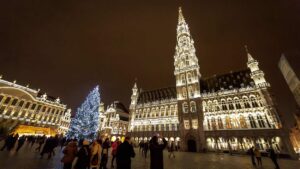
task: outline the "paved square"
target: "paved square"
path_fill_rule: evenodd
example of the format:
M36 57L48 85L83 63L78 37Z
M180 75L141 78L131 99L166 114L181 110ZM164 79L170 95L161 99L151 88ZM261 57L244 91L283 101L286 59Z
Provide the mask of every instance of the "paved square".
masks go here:
M208 153L204 154L198 153L176 152L176 159L169 159L167 150L164 153L164 163L165 169L231 169L254 169L250 162L250 157L241 155L236 155L232 156L228 154L222 154ZM0 151L0 169L62 169L62 165L60 161L62 154L60 148L56 148L56 155L53 159L47 160L45 155L44 159L40 159L39 152L34 152L35 144L33 148L31 148L26 143L17 154L15 151L8 152L6 151ZM132 161L132 169L149 169L149 159L144 159L140 154L138 149L135 149L136 153L136 157ZM289 160L285 159L279 159L279 162L281 169L298 169L300 165L300 161ZM263 169L273 169L274 167L270 159L265 157L263 159ZM2 146L3 142L1 142L0 146ZM110 163L107 167L110 168Z

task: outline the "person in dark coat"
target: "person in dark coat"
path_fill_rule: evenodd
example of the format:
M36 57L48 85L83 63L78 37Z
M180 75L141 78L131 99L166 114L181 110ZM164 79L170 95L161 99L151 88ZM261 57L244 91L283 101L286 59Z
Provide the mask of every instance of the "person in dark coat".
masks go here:
M274 149L271 147L269 150L269 155L274 164L276 168L276 169L280 169L280 168L277 162L277 156Z
M254 147L252 146L248 151L251 157L251 159L253 166L256 166L255 158Z
M84 140L82 144L83 145L78 152L77 155L78 158L76 163L74 169L89 169L90 165L90 159L91 155L89 146L89 142L88 140Z
M5 142L2 148L1 149L2 152L6 147L7 151L9 146L10 146L11 143L12 145L13 139L13 134L11 134L8 136L7 137L5 140Z
M158 137L154 135L150 141L150 169L162 169L164 168L163 161L163 151L167 145L167 141L163 138L163 144L159 144L158 141Z
M133 158L135 157L135 153L133 147L129 142L130 141L130 137L126 137L124 142L118 146L116 156L117 165L117 169L131 169L131 158Z
M102 145L102 151L101 156L100 169L107 169L108 155L109 150L110 146L110 143L108 138L107 137Z
M21 147L22 147L25 142L26 139L25 136L21 136L18 141L18 145L16 151L17 153Z
M55 139L51 137L47 139L40 155L41 155L41 158L43 158L43 155L46 153L48 153L48 159L50 159L52 154L53 148L53 139Z
M148 141L144 143L144 148L143 146L144 152L144 157L147 158L147 155L149 147L149 142Z

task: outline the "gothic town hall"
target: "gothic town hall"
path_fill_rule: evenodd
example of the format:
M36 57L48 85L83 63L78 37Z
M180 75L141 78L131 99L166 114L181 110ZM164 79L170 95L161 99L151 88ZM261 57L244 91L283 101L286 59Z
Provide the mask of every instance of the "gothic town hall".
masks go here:
M264 73L259 67L259 62L246 50L245 60L248 60L243 70L207 77L201 75L194 45L188 25L183 16L182 11L180 8L177 29L177 41L174 59L174 75L176 78L176 82L173 87L162 88L154 90L140 90L135 82L132 92L130 110L129 135L131 135L136 143L143 141L149 141L153 135L159 133L170 142L171 140L184 151L200 152L204 150L213 151L247 151L250 147L255 146L263 151L271 147L283 154L289 154L291 148L287 131L283 132L282 125L272 98L270 92L270 85L264 77Z

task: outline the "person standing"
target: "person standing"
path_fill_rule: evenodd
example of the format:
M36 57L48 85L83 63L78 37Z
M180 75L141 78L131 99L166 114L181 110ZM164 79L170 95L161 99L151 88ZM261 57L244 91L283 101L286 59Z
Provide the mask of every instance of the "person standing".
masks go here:
M21 136L18 141L18 145L16 151L17 153L21 147L22 147L25 142L26 139L25 136Z
M170 159L173 154L173 158L175 158L174 149L175 149L174 146L174 141L172 141L169 148L169 157Z
M116 157L117 150L118 146L122 143L118 140L120 139L118 137L115 142L112 143L112 152L111 150L112 157L111 164L111 168L114 168L114 161Z
M255 157L254 150L254 146L252 146L248 151L251 157L251 159L253 166L256 166Z
M75 159L77 152L77 143L74 141L72 141L64 148L63 153L64 155L62 159L61 160L62 164L63 162L63 169L72 169L72 164L74 159Z
M147 156L147 155L149 147L149 142L148 141L144 143L144 148L143 146L144 150L144 156L146 160Z
M97 169L100 164L100 157L102 149L101 144L102 144L102 140L96 141L98 140L94 140L94 141L91 148L91 156L90 165L91 169Z
M125 139L123 143L118 146L116 154L117 168L118 169L131 169L131 158L133 158L135 157L135 153L133 147L129 142L130 142L130 137L125 137Z
M102 145L102 151L101 156L100 169L107 169L108 155L109 149L110 147L109 138L106 138L103 144Z
M276 169L280 169L280 168L277 161L277 156L274 149L271 147L269 150L269 155L276 168Z
M1 149L2 152L5 148L8 150L9 145L12 144L13 140L13 134L10 134L10 136L9 134L5 140L5 142L2 148Z
M77 155L78 158L76 163L74 167L74 169L89 169L90 163L90 157L91 153L90 151L89 144L90 144L88 140L84 139L86 140L84 140L82 145L83 145L78 152Z
M255 148L254 152L255 154L255 158L256 156L258 166L262 166L261 152L260 152L258 148Z
M167 141L163 138L163 144L158 144L158 138L157 136L153 136L150 142L150 169L162 169L164 168L163 161L163 151L167 145Z

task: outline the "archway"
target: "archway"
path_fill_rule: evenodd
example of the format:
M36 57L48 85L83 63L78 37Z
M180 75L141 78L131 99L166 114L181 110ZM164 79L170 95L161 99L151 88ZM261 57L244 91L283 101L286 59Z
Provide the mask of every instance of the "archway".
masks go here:
M189 139L187 142L188 151L191 152L196 152L197 151L196 142L194 139Z

